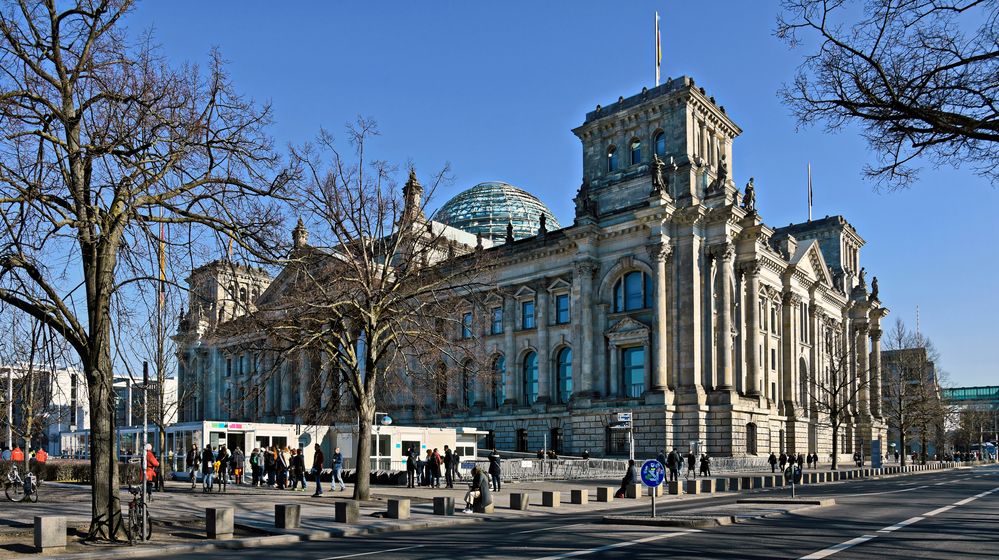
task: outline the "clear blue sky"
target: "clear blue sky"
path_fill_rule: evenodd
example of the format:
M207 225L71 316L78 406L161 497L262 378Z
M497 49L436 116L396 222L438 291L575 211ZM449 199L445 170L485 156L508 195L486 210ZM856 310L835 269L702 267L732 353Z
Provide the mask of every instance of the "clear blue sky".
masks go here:
M792 74L802 57L772 36L778 7L775 1L495 2L289 2L173 0L141 3L127 22L133 33L152 28L165 56L172 61L205 63L210 47L220 47L238 87L251 98L272 101L276 119L272 132L278 145L307 141L323 126L337 133L358 114L376 118L383 134L374 146L378 157L429 172L450 161L457 181L437 197L436 204L483 180L503 180L534 193L553 209L561 224L572 224L572 198L581 180L581 151L570 129L581 124L586 111L653 85L653 12L660 10L665 76L690 75L719 101L745 133L736 140L731 171L740 187L753 175L762 217L777 227L806 219L806 162L812 162L816 217L842 213L867 241L861 257L870 274L879 277L882 301L892 310L887 322L899 317L912 327L918 305L922 332L936 343L952 385L999 384L992 345L997 342L999 223L995 218L999 192L986 181L962 170L924 168L920 181L906 192L879 193L861 176L868 149L855 131L830 136L819 129L799 130L774 93Z

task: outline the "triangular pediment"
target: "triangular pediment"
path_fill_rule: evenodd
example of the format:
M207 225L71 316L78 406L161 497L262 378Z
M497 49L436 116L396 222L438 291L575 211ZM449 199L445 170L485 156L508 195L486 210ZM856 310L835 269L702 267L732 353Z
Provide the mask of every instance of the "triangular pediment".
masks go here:
M527 298L532 297L537 293L532 289L526 286L522 286L513 296L518 299L523 298Z
M799 247L795 254L790 260L790 264L794 265L799 271L805 274L823 284L830 287L833 285L831 275L821 252L818 241L812 240L802 247Z
M641 333L648 333L650 329L647 325L629 317L625 317L615 324L612 328L607 331L607 335Z
M555 291L568 290L571 288L571 284L562 278L558 278L547 287L548 291L553 292Z

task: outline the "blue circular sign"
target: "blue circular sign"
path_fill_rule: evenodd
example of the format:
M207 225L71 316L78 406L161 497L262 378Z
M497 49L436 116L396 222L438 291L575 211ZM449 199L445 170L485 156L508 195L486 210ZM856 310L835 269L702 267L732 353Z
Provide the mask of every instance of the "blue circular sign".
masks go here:
M642 482L647 486L652 487L656 487L662 484L665 478L665 468L658 460L652 459L646 461L642 466L640 471Z

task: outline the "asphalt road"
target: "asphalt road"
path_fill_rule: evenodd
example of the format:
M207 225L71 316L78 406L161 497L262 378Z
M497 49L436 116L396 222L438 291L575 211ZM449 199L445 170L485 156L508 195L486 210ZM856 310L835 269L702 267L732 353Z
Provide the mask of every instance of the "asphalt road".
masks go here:
M952 560L966 558L999 558L999 466L977 468L804 488L808 496L835 497L836 506L801 510L791 514L698 531L600 524L600 514L543 516L514 520L496 521L438 530L415 531L300 543L292 546L193 553L172 558L293 558L331 560L353 558L406 559L509 558L550 559L584 557L607 559L665 558L801 559L833 558L837 560L859 559L928 558ZM659 507L663 511L734 502L734 496L687 504L682 508Z

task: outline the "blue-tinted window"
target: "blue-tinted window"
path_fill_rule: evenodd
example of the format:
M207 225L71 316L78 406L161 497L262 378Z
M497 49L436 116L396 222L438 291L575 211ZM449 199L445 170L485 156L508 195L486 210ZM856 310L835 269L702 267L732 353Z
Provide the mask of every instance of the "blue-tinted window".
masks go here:
M651 279L648 274L638 271L626 273L614 286L614 312L630 311L645 308L651 308L653 304L653 293Z
M615 147L611 146L607 152L607 172L613 172L617 171L619 166L618 162L618 158Z
M631 153L631 159L630 163L633 165L640 163L642 158L641 155L641 143L638 139L634 139L631 143L630 147Z
M466 407L473 407L475 400L475 392L473 382L474 373L472 369L473 365L471 361L466 361L462 368L462 388L463 402Z
M503 331L503 312L502 307L493 307L491 313L490 334L501 334Z
M497 406L501 406L505 401L505 357L502 354L493 361L493 372L492 379L494 400Z
M622 349L622 361L624 389L628 397L639 397L644 393L645 387L645 347L634 347Z
M564 348L557 354L558 397L560 403L568 403L571 398L573 390L572 367L572 352L571 348Z
M522 302L522 329L530 329L535 328L535 304L533 300Z
M555 296L556 312L556 324L566 324L570 322L570 302L568 294L560 294Z
M468 312L463 314L462 319L462 327L461 335L463 339L467 339L472 337L472 313Z
M534 352L530 352L524 357L523 366L523 391L526 404L532 404L537 400L538 394L538 371L537 354Z
M654 138L654 148L655 152L661 159L665 157L666 153L666 147L665 136L663 132L658 132Z

